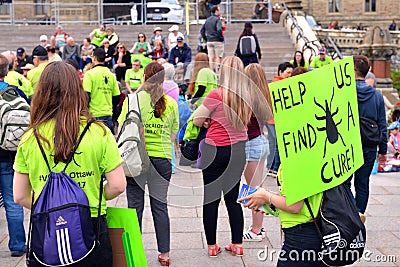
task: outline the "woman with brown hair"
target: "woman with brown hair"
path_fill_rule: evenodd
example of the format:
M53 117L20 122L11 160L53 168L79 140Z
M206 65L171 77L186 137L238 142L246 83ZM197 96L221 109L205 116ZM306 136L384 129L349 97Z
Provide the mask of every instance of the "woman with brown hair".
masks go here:
M125 43L122 42L118 43L117 48L114 54L113 58L115 63L113 66L116 76L118 82L124 82L126 70L131 68L132 66L131 59L131 55L126 46Z
M218 80L216 75L213 70L209 67L209 62L208 55L204 53L200 52L195 57L193 70L190 82L188 88L188 92L192 97L191 104L195 104L197 108L201 105L205 98L213 89L217 88L217 84Z
M261 65L256 63L252 63L245 68L245 73L248 78L247 83L250 90L252 109L252 115L247 130L248 140L246 144L246 159L247 163L244 171L244 175L247 184L253 187L261 186L264 168L269 149L266 137L263 133L263 127L265 123L273 117L271 110L271 102L267 79L264 71ZM264 215L260 212L252 211L252 224L249 228L243 235L243 241L261 241L265 236L265 232L262 226L263 218Z
M215 257L222 251L216 241L216 233L219 203L221 199L221 191L223 194L228 213L231 230L231 244L225 246L225 250L230 251L232 255L243 256L242 239L244 222L241 204L237 202L241 177L246 163L245 148L247 137L247 125L250 120L251 111L249 93L242 61L238 57L228 56L221 62L219 87L208 94L203 103L194 113L193 123L198 126L208 127L204 145L202 151L201 162L204 186L203 221L208 247L208 256Z
M158 260L162 266L169 266L170 262L169 256L170 246L170 224L167 203L167 194L172 172L172 148L171 144L174 140L179 127L179 120L178 107L176 101L169 96L165 94L162 85L164 81L164 68L159 63L151 62L144 70L144 83L137 95L142 120L144 127L144 133L146 145L146 149L151 162L150 168L146 173L134 178L127 177L127 193L128 207L136 209L141 230L142 228L142 219L144 207L144 195L146 182L148 187L150 199L150 203L156 235L159 253ZM122 125L128 112L128 104L125 100L118 122Z
M84 128L93 117L89 112L87 95L84 91L78 75L74 67L64 62L53 62L46 66L40 78L38 87L33 97L31 105L31 119L30 128L23 137L19 145L14 166L15 171L14 182L14 197L17 203L31 210L32 205L32 189L36 200L39 196L46 183L45 179L39 178L48 176L50 172L43 159L37 139L39 140L44 149L44 154L48 160L53 172L59 172L64 169L66 161ZM100 220L99 240L101 244L86 258L80 262L70 266L112 266L112 250L106 220L106 201L114 198L125 191L126 182L121 164L122 162L114 137L100 122L93 122L80 143L77 152L73 157L73 162L68 165L68 173L80 173L84 170L92 175L75 177L73 178L87 195L91 209L91 214L93 227L97 230L97 224ZM97 217L99 201L99 184L104 174L108 182L104 186L104 192L101 204L101 216ZM31 266L42 266L37 263ZM45 98L46 104L42 103Z

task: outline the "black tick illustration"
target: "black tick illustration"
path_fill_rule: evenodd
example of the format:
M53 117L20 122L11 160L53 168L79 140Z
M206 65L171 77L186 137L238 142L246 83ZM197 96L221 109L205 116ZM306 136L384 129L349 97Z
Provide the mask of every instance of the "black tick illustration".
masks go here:
M319 107L325 112L325 116L319 116L315 115L316 120L325 120L325 127L318 127L316 128L320 131L326 131L327 137L325 140L324 145L324 152L323 156L325 159L327 141L332 144L336 143L339 137L340 137L341 140L344 146L346 146L343 139L341 134L339 132L337 126L342 122L341 118L339 122L335 123L334 119L333 119L336 114L338 114L339 110L337 106L336 109L333 113L332 110L332 101L334 97L334 87L332 91L332 96L330 100L329 105L327 100L325 100L325 107L324 107L319 103L316 100L314 96L314 103Z

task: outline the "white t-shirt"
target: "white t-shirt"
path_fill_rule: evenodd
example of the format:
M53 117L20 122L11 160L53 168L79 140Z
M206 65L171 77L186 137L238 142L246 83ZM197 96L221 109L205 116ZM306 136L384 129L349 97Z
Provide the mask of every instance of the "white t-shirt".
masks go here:
M170 43L170 46L169 51L174 47L176 46L177 42L177 37L182 36L180 37L184 38L184 35L180 32L175 36L173 32L170 32L168 36L168 39Z

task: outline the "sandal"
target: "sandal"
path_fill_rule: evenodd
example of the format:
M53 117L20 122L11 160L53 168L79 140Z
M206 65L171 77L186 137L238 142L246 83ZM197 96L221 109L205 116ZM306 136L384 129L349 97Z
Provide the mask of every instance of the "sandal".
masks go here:
M208 245L208 253L209 257L217 257L217 254L221 253L221 249L219 245L215 244L216 245Z
M225 246L225 250L226 250L231 252L233 256L241 256L239 257L243 256L244 252L243 254L243 248L242 244L230 244Z
M161 254L158 255L158 260L162 267L163 266L170 266L170 259L169 257L166 259L161 258Z

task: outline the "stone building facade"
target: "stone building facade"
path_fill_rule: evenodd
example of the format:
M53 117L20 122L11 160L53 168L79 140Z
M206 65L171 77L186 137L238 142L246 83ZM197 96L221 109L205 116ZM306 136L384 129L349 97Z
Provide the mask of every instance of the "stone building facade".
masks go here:
M353 27L361 23L365 26L380 26L384 28L387 28L393 19L398 19L397 27L400 27L400 0L302 0L301 3L304 12L314 16L316 20L321 22L322 25L327 25L332 21L338 21L340 26L348 26Z

